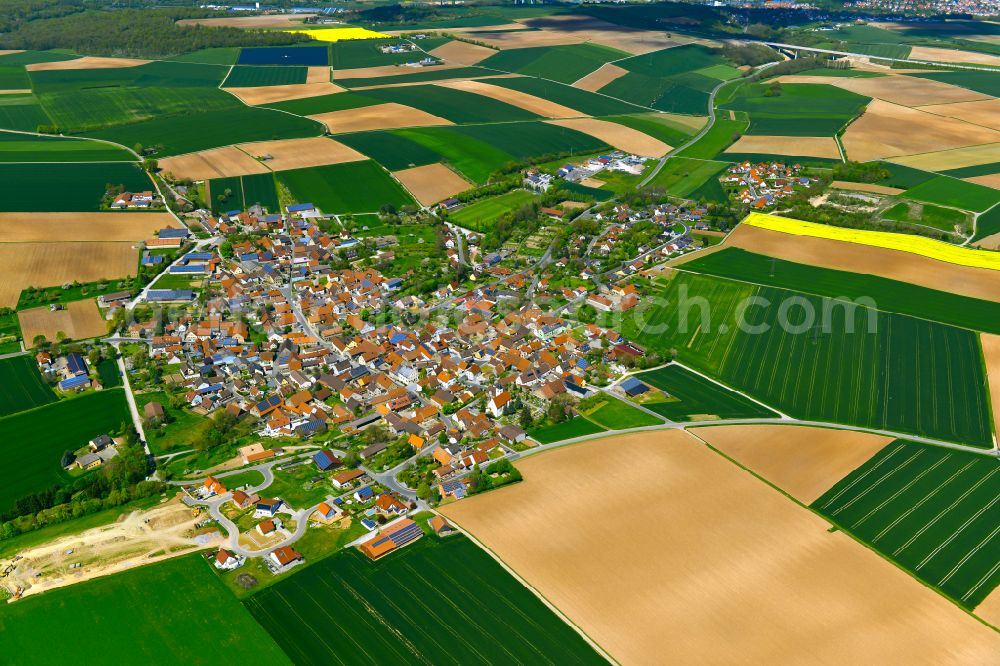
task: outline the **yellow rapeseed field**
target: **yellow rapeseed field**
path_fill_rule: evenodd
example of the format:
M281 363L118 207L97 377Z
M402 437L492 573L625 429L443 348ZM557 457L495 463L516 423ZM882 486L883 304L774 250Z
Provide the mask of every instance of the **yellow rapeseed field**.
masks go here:
M751 213L742 223L748 225L782 233L833 240L877 247L916 254L940 261L962 266L992 270L1000 270L1000 253L964 248L924 237L887 232L869 231L837 227L791 219L762 213Z
M363 28L348 27L344 28L327 28L312 30L286 30L286 32L304 34L308 35L314 39L321 41L333 42L348 40L388 38L392 36Z

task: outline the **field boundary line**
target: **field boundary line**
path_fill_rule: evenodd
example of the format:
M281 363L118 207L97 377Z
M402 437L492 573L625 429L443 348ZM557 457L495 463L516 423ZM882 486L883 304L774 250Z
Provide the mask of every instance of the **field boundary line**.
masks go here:
M918 474L871 510L857 522L852 526L855 528L866 522L869 518L892 502L918 482L924 477L945 462L951 458L952 454L948 453L945 457L940 458L936 463L929 467L924 469Z
M914 542L928 529L932 526L945 515L961 503L981 485L992 476L997 470L993 470L978 481L969 488L960 496L956 499L947 507L941 511L930 521L914 534L903 544L892 553L894 557L910 546Z
M946 576L939 581L938 585L943 585L955 575L969 559L970 559L977 553L1000 532L1000 525L998 525L985 537L958 562ZM996 566L1000 566L999 561ZM966 594L963 599L967 596Z
M1000 494L984 506L971 516L943 542L940 544L919 563L915 568L916 571L924 566L955 539L962 532L971 524L990 508L1000 500Z
M925 496L895 519L872 538L873 543L882 538L897 525L911 515L914 511L933 498L956 478L962 474L975 464L976 460L970 460L968 463L952 474L949 478L939 485L930 493Z
M610 664L620 664L580 627L576 624L538 590L527 581L492 550L464 528L455 520L448 518L451 523L463 534L498 563L506 572L532 593L559 618L578 633L597 653L606 659Z

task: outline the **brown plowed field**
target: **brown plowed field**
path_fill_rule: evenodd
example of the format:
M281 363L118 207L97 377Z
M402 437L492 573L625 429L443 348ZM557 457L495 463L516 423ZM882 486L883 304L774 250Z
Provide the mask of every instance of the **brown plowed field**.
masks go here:
M671 146L640 131L612 122L590 118L570 119L546 121L552 124L582 132L598 139L617 149L643 157L660 157L671 150Z
M994 433L1000 423L1000 336L986 333L980 333L981 341L987 373L994 419Z
M1000 272L954 265L915 254L833 240L802 236L793 236L740 223L725 241L725 247L738 247L757 253L790 261L845 271L875 275L943 291L1000 302ZM700 252L687 255L691 258L702 256Z
M522 24L540 31L566 36L571 35L583 41L589 41L633 54L642 54L695 41L701 41L677 35L669 36L665 33L621 26L584 15L555 15L544 17L538 17L518 20Z
M193 180L204 180L268 172L268 168L234 146L226 146L209 150L166 158L159 161L159 166L163 171L171 174L176 178L189 178Z
M547 118L556 118L577 117L585 114L560 104L520 91L493 85L479 81L459 80L461 81L448 81L436 83L439 86L474 93L495 99Z
M136 274L139 252L130 243L116 242L60 242L56 243L0 243L0 266L4 267L0 275L0 307L11 307L15 306L22 290L27 287L51 287L74 281L89 282L104 279L116 279Z
M977 101L930 105L915 107L922 111L954 118L993 129L1000 130L1000 99L990 99Z
M832 137L778 136L744 135L723 152L732 153L758 153L836 159L840 159L840 154L835 141Z
M1000 142L1000 132L970 124L959 120L938 116L880 100L873 100L861 118L849 125L842 138L842 142L849 158L856 161L866 161L890 157L932 152L983 144Z
M843 532L828 532L829 524L682 431L661 431L600 439L547 452L516 462L525 479L519 484L442 507L441 513L474 535L621 664L763 664L804 663L953 664L992 663L1000 652L1000 635Z
M1000 189L1000 173L994 173L980 176L965 178L964 180L996 189Z
M451 125L451 121L402 104L394 103L387 103L356 109L350 109L307 116L325 124L331 133L342 133L391 128Z
M215 27L262 28L301 28L306 18L316 15L312 14L298 14L296 15L267 15L255 16L184 19L177 21L177 25L201 25Z
M152 238L155 232L166 227L181 228L180 224L168 213L122 212L70 213L0 213L0 243L70 241L138 241Z
M239 88L225 88L224 90L236 96L247 105L262 105L295 99L299 99L343 92L344 88L328 82L320 83L290 84L283 85Z
M23 339L29 343L38 335L43 335L48 341L55 341L60 331L73 340L82 340L107 335L107 321L102 317L94 298L68 303L63 310L51 311L47 306L20 311L18 317L22 333Z
M25 70L32 71L70 70L93 69L107 69L133 67L149 63L149 60L122 58L111 58L86 56L81 58L71 60L35 63L26 65Z
M799 426L761 425L710 426L691 429L692 433L804 503L809 505L845 476L860 466L883 447L891 442L892 438L861 432Z
M891 161L926 170L939 171L1000 162L1000 143L992 143L944 151L926 153L893 158Z
M464 66L475 65L496 53L496 51L483 46L456 40L442 45L428 52L432 56L442 60L447 63L453 63Z
M422 206L429 206L473 187L470 183L443 164L433 164L392 172L394 176L410 191Z
M910 59L943 62L1000 66L1000 57L983 53L977 53L965 51L930 47L915 46L911 48Z
M843 190L865 192L889 195L897 195L902 194L905 190L898 188L868 183L864 183L840 181L832 181L829 188Z
M238 147L253 157L268 155L272 158L264 162L271 170L278 171L300 168L364 160L368 158L355 150L335 140L323 137L278 140L241 144Z
M572 84L575 87L593 92L596 92L613 81L625 75L628 71L616 65L610 63L606 63L596 70L578 80Z
M457 68L460 65L452 65L444 64L427 67L408 67L404 65L389 65L347 69L334 69L332 78L339 79L371 78L419 73L425 71L440 71Z
M327 66L311 66L307 68L307 79L306 84L328 83L330 79L330 68Z
M925 105L946 104L992 99L987 96L964 88L932 80L906 76L864 77L835 77L800 75L779 76L779 81L786 83L804 83L826 85L833 85L852 92L899 105L913 107Z

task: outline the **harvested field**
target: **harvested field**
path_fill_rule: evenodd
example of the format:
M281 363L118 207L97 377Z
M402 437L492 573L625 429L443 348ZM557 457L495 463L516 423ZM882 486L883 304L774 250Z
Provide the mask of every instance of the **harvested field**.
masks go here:
M665 653L679 663L777 663L799 654L816 663L972 663L991 660L1000 648L999 635L845 534L827 531L830 523L797 505L681 431L669 431L616 437L567 447L519 461L525 482L441 508L447 517L477 537L621 663L660 663ZM599 503L592 500L598 489L625 485L644 488L640 506L626 494L605 494Z
M587 39L585 36L544 30L533 31L519 30L517 31L476 32L474 36L477 41L499 49L514 49L584 43Z
M147 60L124 58L113 58L87 56L75 59L34 63L24 66L27 71L77 70L102 69L114 69L139 66L151 62Z
M899 195L906 191L902 189L869 183L865 183L840 181L832 181L829 187L832 189L865 192L888 195Z
M307 17L315 16L315 14L296 14L294 15L266 15L242 17L230 17L185 19L177 21L177 25L201 25L215 27L262 28L290 28L301 27Z
M916 107L921 111L954 118L993 129L1000 130L1000 99L989 99L978 101L928 105Z
M309 66L307 69L307 76L306 83L309 84L328 83L330 80L330 67L326 66Z
M233 94L246 104L251 106L271 104L276 102L313 97L342 92L343 88L329 82L316 83L291 84L272 86L264 86L241 88L224 88L226 92Z
M373 85L362 85L350 88L351 92L358 92L373 89L414 86L423 86L432 85L444 82L450 82L461 79L463 77L449 77L445 76L440 79L424 80L412 80L395 83L380 82ZM503 74L488 75L476 76L477 80L512 78L520 78L521 75L505 73Z
M892 438L861 432L811 427L761 424L761 425L699 427L690 432L804 503L811 504L842 478L860 466L890 442Z
M496 53L493 49L462 41L454 40L427 52L432 56L446 62L465 66L477 64Z
M189 178L193 180L205 180L268 172L267 167L234 146L226 146L209 150L166 158L159 160L159 168L177 178Z
M834 240L803 236L790 237L784 234L741 223L725 242L725 247L739 247L755 253L799 263L852 272L874 275L939 290L992 301L1000 302L1000 271L967 267L943 262L915 254ZM692 258L705 256L703 252L687 255Z
M1000 336L986 333L981 333L980 335L989 386L993 414L994 432L1000 427Z
M63 310L52 311L46 306L20 311L18 317L24 340L33 340L38 335L42 335L50 342L58 339L57 335L61 332L73 340L82 340L105 335L108 331L107 321L103 318L94 299L68 302Z
M935 115L880 100L873 100L861 118L849 125L842 138L842 142L849 158L856 161L867 161L890 157L932 152L983 144L1000 142L1000 132L970 124L959 120ZM905 127L906 132L899 130Z
M1000 162L1000 143L992 143L950 150L924 153L893 158L892 162L924 170L935 171L943 171Z
M349 109L307 116L324 124L332 134L381 129L446 125L454 124L447 120L408 106L396 103L385 103L366 107L362 109Z
M0 91L0 95L18 95L31 94L33 90L29 89L5 89Z
M0 213L0 243L71 241L136 241L152 238L155 232L166 227L180 228L180 223L168 213L122 212L70 213Z
M585 115L580 112L560 104L520 91L493 85L479 81L454 81L440 82L435 85L477 94L507 103L543 117L552 118L558 118L575 117Z
M596 70L573 83L573 87L596 92L613 81L627 74L628 71L618 66L611 63L606 63Z
M1000 626L1000 587L998 587L979 604L975 609L975 614L995 626Z
M281 171L306 167L364 160L368 158L355 150L337 141L323 137L313 137L311 138L279 140L240 144L239 148L254 157L271 156L263 164L275 171Z
M419 73L425 69L421 67L409 67L402 65L382 65L368 67L336 70L335 75L337 79L349 79L386 77ZM432 67L433 71L442 71L461 67L463 65L436 65Z
M1000 66L1000 57L983 53L978 53L966 51L930 47L914 46L911 50L909 58L916 60L926 60L940 62L974 64Z
M996 173L994 174L989 174L981 176L971 177L963 179L967 181L996 189L1000 189L1000 173Z
M0 243L0 264L3 268L3 275L0 279L0 307L14 307L23 289L30 286L47 287L75 281L90 282L105 279L116 279L136 274L139 252L130 243L112 242L60 242L56 243Z
M672 147L661 141L632 128L607 121L589 118L547 121L552 124L582 132L623 151L646 157L659 157L670 151Z
M556 35L571 35L577 37L582 41L588 41L637 55L651 52L695 41L690 38L677 35L673 36L660 32L627 27L584 15L554 15L519 20L523 25ZM503 48L513 48L507 45Z
M422 206L429 206L470 188L474 186L446 166L439 163L392 172L394 176L404 185Z
M798 75L788 75L777 79L784 83L804 83L833 85L852 92L899 105L913 107L934 104L945 104L985 100L989 99L987 96L956 86L927 79L905 76L873 77L841 77Z
M605 185L605 181L600 180L595 178L587 178L580 181L580 184L586 186L586 187L599 188Z
M754 153L835 159L840 160L840 153L834 137L782 136L744 135L723 152L728 153Z

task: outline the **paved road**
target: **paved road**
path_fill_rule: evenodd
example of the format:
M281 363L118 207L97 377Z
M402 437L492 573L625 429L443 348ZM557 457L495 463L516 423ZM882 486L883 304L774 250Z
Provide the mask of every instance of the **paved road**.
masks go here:
M950 68L982 71L997 72L997 68L975 65L929 60L923 60L877 56L866 54L818 48L775 42L761 42L776 49L783 49L797 51L805 51L838 56L850 56L870 58L876 60L925 65L942 66Z
M148 444L144 430L142 418L138 410L131 387L129 377L124 364L124 360L118 348L118 343L112 342L111 344L115 351L118 370L122 378L126 396L133 422L135 428L143 445L146 455L152 458L152 454Z

